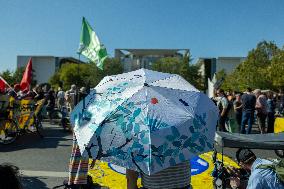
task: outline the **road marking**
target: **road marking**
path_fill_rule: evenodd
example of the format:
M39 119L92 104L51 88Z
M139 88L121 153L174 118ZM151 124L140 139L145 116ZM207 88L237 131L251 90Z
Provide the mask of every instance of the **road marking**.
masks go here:
M45 177L52 177L63 178L68 177L68 172L62 172L46 171L37 171L25 170L21 170L20 172L23 176L34 177L40 177L38 176Z

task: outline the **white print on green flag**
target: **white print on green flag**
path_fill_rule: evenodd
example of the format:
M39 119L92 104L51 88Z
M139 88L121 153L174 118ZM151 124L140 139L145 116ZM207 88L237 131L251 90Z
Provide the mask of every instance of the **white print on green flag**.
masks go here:
M96 34L91 27L84 17L83 17L81 34L80 39L80 44L78 52L83 55L91 61L96 63L97 67L101 69L103 69L103 65L104 61L107 57L107 53L106 49L100 42Z

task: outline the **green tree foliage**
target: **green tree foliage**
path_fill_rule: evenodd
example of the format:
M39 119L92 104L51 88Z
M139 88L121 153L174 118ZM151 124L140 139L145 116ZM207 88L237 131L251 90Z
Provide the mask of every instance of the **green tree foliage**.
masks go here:
M284 49L282 48L283 49L272 58L271 65L268 69L269 74L269 78L270 78L274 87L279 89L282 88L283 90L284 86Z
M180 75L190 83L200 90L203 90L202 85L202 80L199 71L199 66L194 64L190 64L190 59L189 55L185 55L182 59L175 57L170 57L162 58L153 63L152 68L153 70L163 72L175 74L179 74Z
M152 69L156 71L165 72L173 74L179 74L181 69L182 63L182 62L179 58L175 57L165 57L167 58L162 58L157 61L153 63L152 68Z
M226 90L230 89L240 91L244 91L247 87L265 89L274 89L273 82L275 78L271 71L272 61L276 55L277 56L280 52L280 49L276 45L276 44L272 42L263 41L258 43L255 49L253 49L249 52L246 60L242 63L230 74L226 76L224 84L223 83L222 88Z
M12 85L14 82L13 74L10 70L6 70L4 71L0 74L2 78L4 78L7 82L8 84Z
M123 73L123 69L121 64L120 64L119 60L113 58L109 58L105 60L105 61L103 70L98 69L96 65L92 63L81 64L67 63L63 64L59 70L50 78L49 82L53 87L57 87L63 84L63 89L65 90L69 89L72 84L76 84L78 87L87 86L94 87L100 82L102 78L108 75L113 75Z
M10 70L6 70L1 73L1 75L7 82L7 83L11 85L11 86L17 83L20 83L22 79L24 71L25 71L25 68L17 68L15 72L11 72Z
M24 67L19 67L21 68L17 68L15 72L13 73L14 83L20 83L22 79L25 69Z
M15 72L11 72L10 70L6 70L1 73L0 74L7 82L8 84L12 86L17 83L19 84L21 82L25 69L25 67L19 67L21 68L17 68ZM32 87L36 85L36 80L33 79L35 78L34 69L32 73L33 74L32 81L31 85Z

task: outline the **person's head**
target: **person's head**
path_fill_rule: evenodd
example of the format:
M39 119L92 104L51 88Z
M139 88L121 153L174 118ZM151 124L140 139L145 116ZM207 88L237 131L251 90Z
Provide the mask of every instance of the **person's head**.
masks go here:
M218 89L217 92L217 96L222 97L220 96L224 96L224 90L222 89Z
M36 92L39 93L43 92L43 90L41 86L37 86L36 88Z
M21 88L20 89L20 84L15 84L14 86L14 90L15 92L19 92Z
M50 85L46 84L43 86L43 91L44 93L48 93L48 92L50 89L51 88Z
M62 88L60 87L58 87L58 91L62 91Z
M86 93L86 87L81 87L80 89L80 93Z
M256 97L260 96L261 94L261 90L259 89L255 89L253 93L254 93Z
M71 86L71 90L74 90L72 91L76 90L76 85L74 84L72 85Z
M269 99L273 99L273 94L270 90L268 93L267 91L267 98Z
M21 189L22 187L19 178L19 171L18 167L8 164L0 164L0 181L1 189Z
M256 159L256 156L251 150L247 149L240 148L236 153L236 157L238 162L241 167L247 170L251 170L251 167L253 163Z
M236 94L235 97L236 95L236 100L239 101L241 100L241 94Z
M55 91L52 89L48 91L49 96L50 95L54 95Z
M251 93L252 92L252 88L248 87L247 86L246 92Z

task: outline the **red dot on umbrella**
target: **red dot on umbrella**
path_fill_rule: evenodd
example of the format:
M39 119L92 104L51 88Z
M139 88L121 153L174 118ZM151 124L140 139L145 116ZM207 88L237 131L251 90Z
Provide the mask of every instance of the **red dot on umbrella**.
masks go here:
M152 104L157 104L158 103L158 99L156 98L152 98L151 101Z

